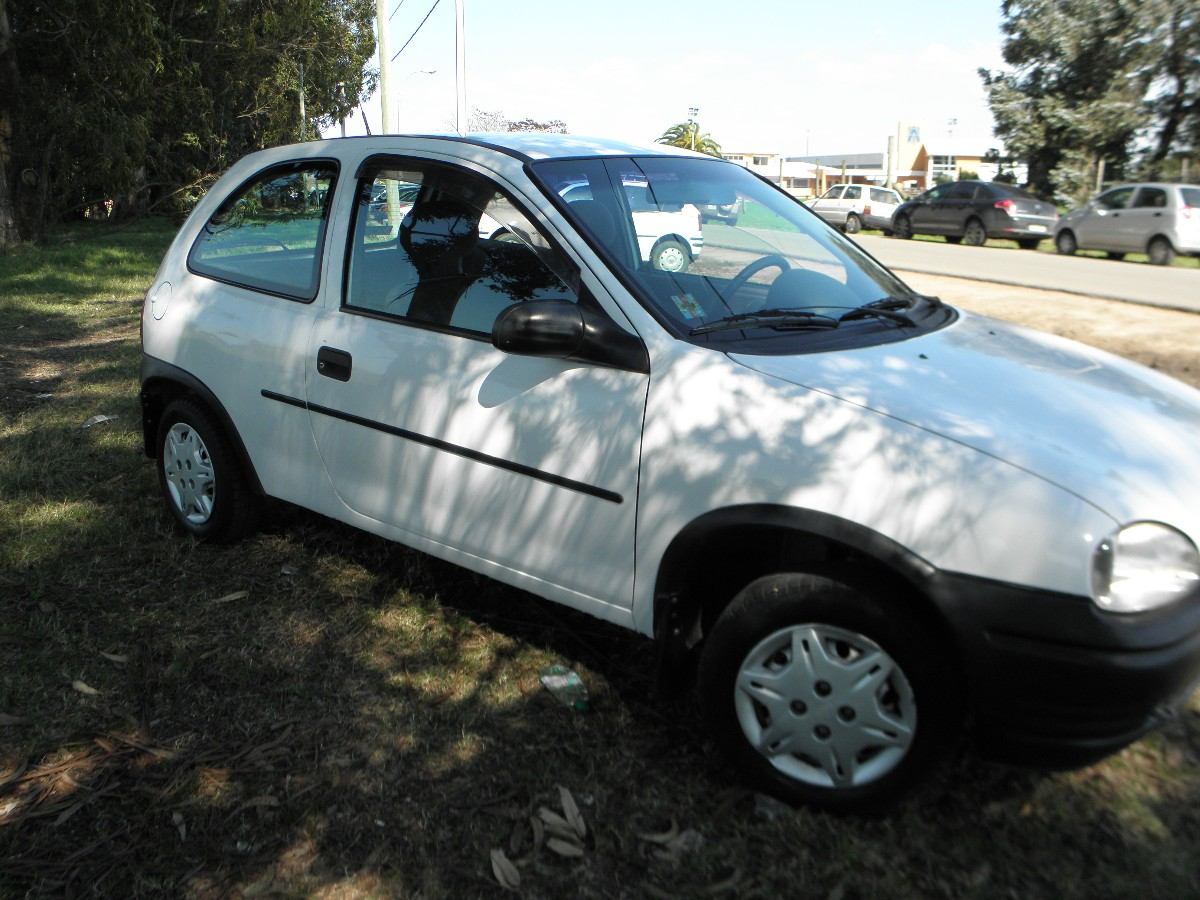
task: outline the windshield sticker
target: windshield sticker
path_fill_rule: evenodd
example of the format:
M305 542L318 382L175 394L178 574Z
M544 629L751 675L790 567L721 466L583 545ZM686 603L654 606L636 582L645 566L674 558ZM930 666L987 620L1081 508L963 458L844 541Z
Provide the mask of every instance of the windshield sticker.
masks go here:
M703 309L689 292L679 295L675 295L671 298L682 316L688 320L699 318L703 318L705 314Z

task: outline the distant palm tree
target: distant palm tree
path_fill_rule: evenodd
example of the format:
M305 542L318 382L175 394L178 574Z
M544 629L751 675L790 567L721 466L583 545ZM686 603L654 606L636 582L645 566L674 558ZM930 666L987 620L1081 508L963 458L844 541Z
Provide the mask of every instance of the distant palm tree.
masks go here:
M721 147L708 133L700 134L698 123L692 122L685 122L670 126L655 142L698 151L709 155L721 156Z

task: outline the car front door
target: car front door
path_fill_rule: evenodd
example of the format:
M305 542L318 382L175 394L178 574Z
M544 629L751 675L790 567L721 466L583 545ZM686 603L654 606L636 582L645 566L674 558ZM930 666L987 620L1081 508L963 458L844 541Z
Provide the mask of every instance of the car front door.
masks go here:
M1119 234L1122 213L1127 207L1134 193L1134 187L1120 187L1105 192L1093 200L1085 214L1076 225L1076 237L1079 248L1116 251L1122 249Z
M939 185L924 193L914 200L909 213L913 231L923 233L941 233L935 219L935 208L942 200L948 191L948 185Z
M813 203L812 208L825 221L830 224L839 225L844 221L844 215L840 210L840 199L845 188L845 185L835 185Z
M335 491L353 512L404 530L416 545L451 558L471 557L540 583L541 591L601 616L631 604L634 529L641 432L648 382L647 373L568 361L506 354L492 346L489 333L498 314L515 303L554 298L597 307L598 283L571 262L508 190L481 172L420 159L391 157L369 160L360 170L340 304L332 297L312 333L306 397L316 442ZM414 203L400 222L375 221L369 198L392 185L417 186ZM495 239L482 238L477 231L484 215L506 226Z

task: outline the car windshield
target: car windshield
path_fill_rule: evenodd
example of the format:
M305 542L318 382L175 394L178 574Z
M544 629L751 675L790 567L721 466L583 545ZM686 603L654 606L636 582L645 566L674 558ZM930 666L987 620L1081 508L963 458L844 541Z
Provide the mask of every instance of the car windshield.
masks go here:
M734 163L712 160L664 156L540 161L530 167L548 195L658 318L681 338L705 345L747 344L743 352L783 353L903 339L954 318L952 310L918 296L853 243L793 198ZM841 323L835 328L797 328L796 317L780 317L779 311L812 313ZM908 311L905 316L859 315L844 318L845 312L885 302ZM715 323L739 324L738 328L707 328Z

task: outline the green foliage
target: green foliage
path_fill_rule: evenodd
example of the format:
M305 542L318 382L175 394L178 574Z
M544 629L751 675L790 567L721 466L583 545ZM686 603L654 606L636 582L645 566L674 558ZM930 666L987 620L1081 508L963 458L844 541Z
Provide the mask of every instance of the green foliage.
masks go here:
M958 178L961 180L978 180L979 176L977 172L973 170L964 169L960 169L958 173Z
M1195 153L1200 146L1200 9L1194 0L1003 0L1004 58L1011 70L995 72L980 69L996 124L996 132L1005 142L1010 153L1028 161L1030 184L1038 193L1080 200L1095 180L1100 159L1109 178L1128 177L1139 152L1144 156L1143 174L1153 174L1172 153Z
M670 126L655 142L688 149L693 149L700 153L721 157L721 146L707 133L701 133L698 123L689 121Z
M52 5L39 3L8 4L19 81L10 98L0 97L0 120L7 110L13 121L10 183L16 187L15 208L25 234L37 236L55 221L80 217L104 201L113 201L114 216L137 213L149 207L177 211L187 209L219 173L247 152L309 136L347 112L374 89L374 76L363 68L374 51L372 0L197 0L188 4L158 0L62 0ZM302 68L307 121L300 122L299 97Z

